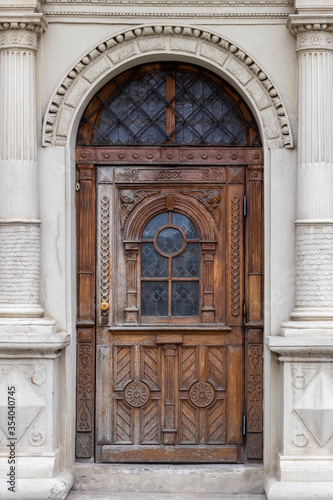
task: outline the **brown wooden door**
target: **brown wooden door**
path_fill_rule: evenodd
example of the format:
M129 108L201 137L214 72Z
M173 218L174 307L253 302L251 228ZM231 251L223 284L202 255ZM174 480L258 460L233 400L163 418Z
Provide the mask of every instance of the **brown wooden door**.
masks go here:
M202 68L172 61L134 67L120 74L100 89L87 106L79 126L76 151L77 169L78 315L76 457L80 459L114 462L239 462L262 458L262 155L260 134L252 113L240 95L226 81Z
M214 148L162 148L128 148L120 154L117 148L95 148L78 150L78 160L85 152L84 163L78 164L79 200L79 286L81 293L79 306L78 417L78 441L89 434L85 414L94 412L93 391L87 390L88 378L94 380L81 363L94 343L90 333L93 329L89 322L93 302L92 287L96 268L96 398L95 433L96 461L108 462L244 462L246 455L244 431L250 431L248 458L260 458L262 438L261 407L261 290L262 286L261 237L261 203L262 163L260 150ZM110 166L110 158L119 157Z

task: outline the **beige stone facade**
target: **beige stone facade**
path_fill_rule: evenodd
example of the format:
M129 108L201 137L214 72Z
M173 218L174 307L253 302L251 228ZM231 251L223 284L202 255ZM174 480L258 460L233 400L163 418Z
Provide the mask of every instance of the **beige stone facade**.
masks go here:
M333 0L169 0L43 0L0 1L0 409L0 499L64 500L74 484L75 491L68 498L99 498L96 491L103 495L146 495L170 494L170 499L197 494L199 498L227 498L235 493L249 499L296 500L333 498L333 92ZM264 261L265 265L264 308L264 455L262 464L194 466L118 466L75 463L76 302L75 149L78 124L89 101L106 82L127 69L143 63L173 61L198 65L225 79L244 98L258 122L264 150ZM9 490L7 391L13 385L17 393L17 431L15 492Z

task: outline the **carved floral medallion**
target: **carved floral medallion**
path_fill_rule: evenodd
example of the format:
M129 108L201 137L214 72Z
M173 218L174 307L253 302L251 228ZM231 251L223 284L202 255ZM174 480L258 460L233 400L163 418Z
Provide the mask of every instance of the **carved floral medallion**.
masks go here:
M213 387L210 383L206 382L197 382L193 384L190 390L190 399L193 405L197 407L206 407L210 405L214 401L215 397L215 392Z
M150 397L150 392L149 388L145 383L141 382L132 382L128 384L125 390L124 397L125 400L128 405L134 407L141 407L145 405L149 401Z

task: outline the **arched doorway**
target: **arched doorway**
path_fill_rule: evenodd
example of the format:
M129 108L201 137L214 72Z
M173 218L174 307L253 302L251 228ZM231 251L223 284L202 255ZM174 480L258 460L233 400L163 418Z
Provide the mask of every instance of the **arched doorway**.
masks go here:
M247 105L230 85L206 70L185 64L166 63L140 66L120 74L100 90L87 106L79 127L77 144L78 312L77 458L95 458L100 462L241 462L260 459L262 452L262 203L262 150L257 126Z

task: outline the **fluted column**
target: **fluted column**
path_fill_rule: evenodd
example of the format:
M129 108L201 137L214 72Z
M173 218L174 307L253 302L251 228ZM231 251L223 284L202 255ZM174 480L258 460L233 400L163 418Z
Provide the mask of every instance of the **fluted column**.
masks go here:
M296 307L291 315L293 319L304 321L332 321L333 315L333 92L333 37L332 28L333 16L296 16L290 16L289 25L291 33L297 37L297 50L299 62L299 100L297 198L296 242Z
M0 180L0 316L29 317L42 316L43 310L39 303L40 253L40 222L38 218L38 188L36 147L36 103L35 60L38 35L42 33L46 25L42 14L28 14L24 16L11 16L0 22Z

